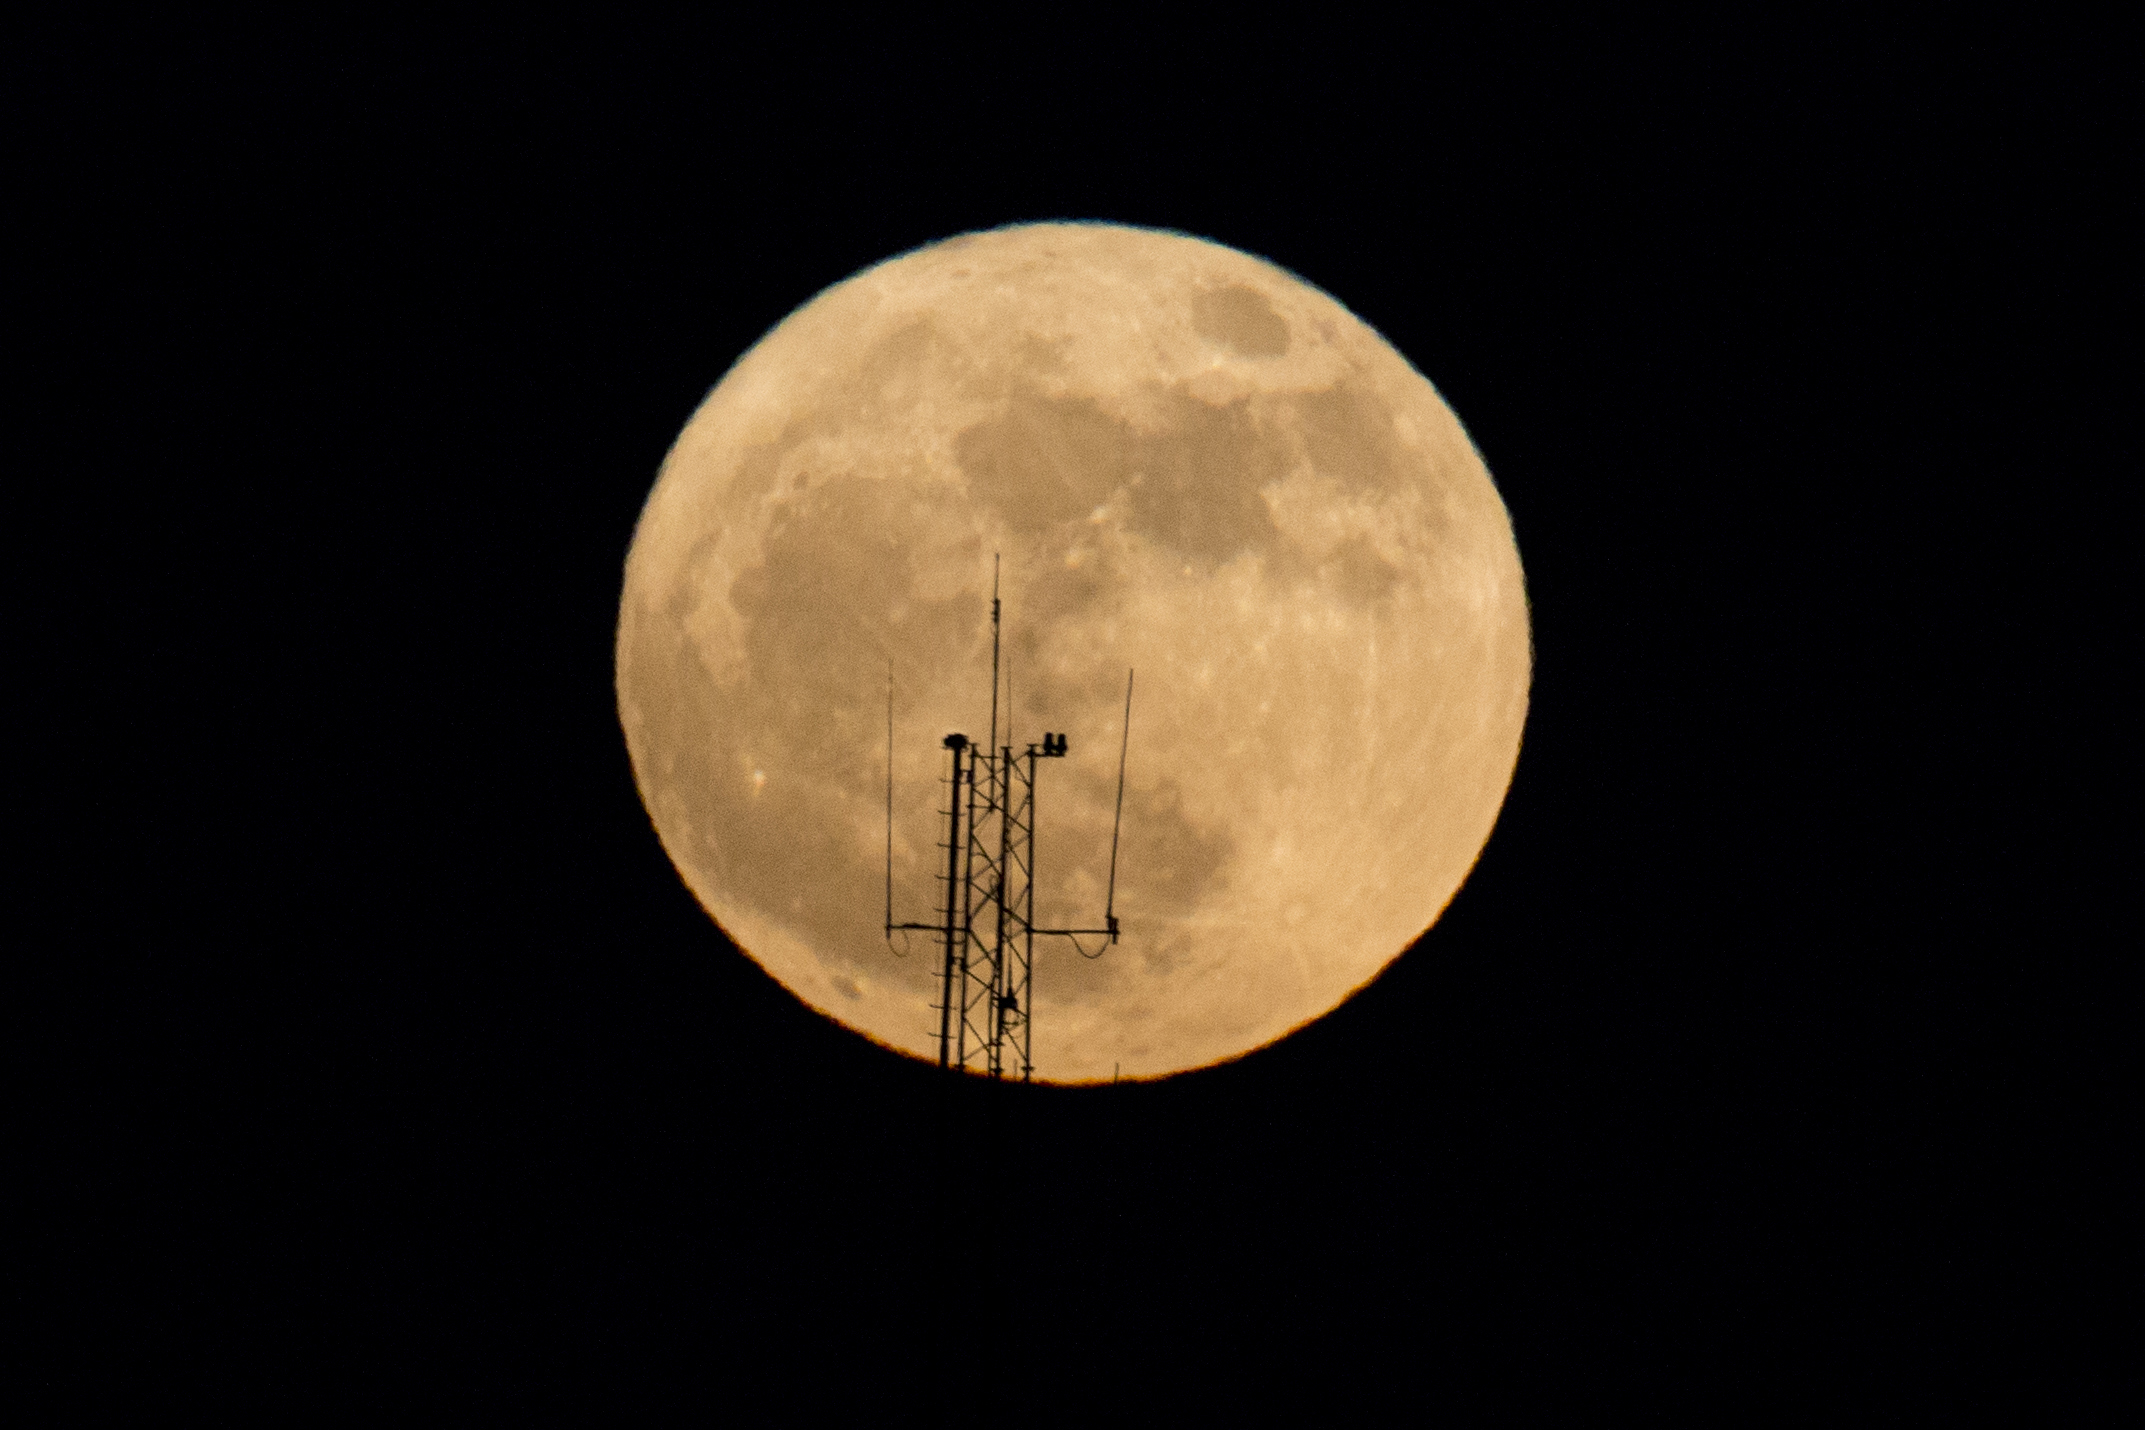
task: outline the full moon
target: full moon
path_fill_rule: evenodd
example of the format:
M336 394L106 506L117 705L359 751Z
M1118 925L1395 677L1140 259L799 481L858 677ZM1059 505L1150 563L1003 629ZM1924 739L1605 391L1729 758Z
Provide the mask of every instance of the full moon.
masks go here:
M1091 960L1063 939L1038 940L1031 997L1034 1077L1054 1083L1153 1077L1226 1061L1331 1011L1419 938L1450 902L1488 841L1518 758L1532 669L1523 574L1506 509L1461 424L1422 374L1336 300L1265 260L1185 235L1102 224L1034 224L957 237L879 264L817 295L746 352L691 417L660 470L627 556L615 654L619 713L644 806L684 882L735 943L807 1005L894 1050L935 1059L940 950L928 934L885 934L888 783L894 920L939 918L948 733L984 740L990 720L994 556L1002 595L1001 744L1064 732L1069 753L1038 768L1036 923L1081 928L1102 920L1123 741L1126 773L1114 899L1123 937ZM1122 725L1127 670L1137 670L1128 739Z

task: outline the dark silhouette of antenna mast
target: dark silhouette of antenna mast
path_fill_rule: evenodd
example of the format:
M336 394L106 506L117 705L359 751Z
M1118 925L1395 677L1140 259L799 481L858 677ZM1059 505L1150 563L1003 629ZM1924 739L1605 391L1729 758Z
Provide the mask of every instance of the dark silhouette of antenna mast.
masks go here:
M1035 838L1038 761L1066 756L1068 736L1052 731L1017 754L1012 732L1009 671L1005 744L999 740L1001 606L995 557L992 615L992 696L988 743L979 745L960 732L946 735L941 744L950 754L945 820L942 914L936 922L899 922L894 919L892 883L892 812L893 686L890 665L888 699L887 853L885 931L930 931L943 948L937 1011L939 1065L1001 1078L1017 1073L1023 1082L1032 1078L1033 966L1036 937L1066 937L1083 957L1096 958L1120 938L1114 896L1133 681L1129 670L1104 922L1100 928L1044 928L1034 922L1035 887L1038 879ZM1091 953L1083 940L1102 940Z

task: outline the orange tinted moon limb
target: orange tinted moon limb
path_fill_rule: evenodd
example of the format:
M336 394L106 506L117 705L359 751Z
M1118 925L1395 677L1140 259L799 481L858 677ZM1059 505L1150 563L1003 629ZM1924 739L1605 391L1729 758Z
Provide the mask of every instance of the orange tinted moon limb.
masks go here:
M1526 713L1532 659L1523 576L1508 516L1479 454L1430 382L1329 295L1259 258L1182 234L1098 224L1047 224L966 235L895 258L827 289L742 356L686 424L655 481L626 562L615 665L620 716L644 804L683 880L740 947L814 1009L905 1053L936 1059L936 969L928 958L893 959L871 921L930 923L940 902L946 733L1041 728L1070 738L1038 780L1036 924L1088 928L1105 910L1123 926L1120 940L1094 962L1039 941L1029 1007L1038 1080L1159 1076L1239 1055L1331 1010L1436 922L1483 848L1510 783ZM992 675L993 553L1000 595L1004 687ZM1138 739L1117 692L1140 670Z

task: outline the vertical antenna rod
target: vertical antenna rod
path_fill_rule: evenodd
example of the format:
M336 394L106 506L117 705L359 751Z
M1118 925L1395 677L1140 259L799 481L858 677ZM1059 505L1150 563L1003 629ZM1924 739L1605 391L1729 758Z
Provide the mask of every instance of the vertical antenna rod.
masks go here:
M993 653L990 739L986 749L995 754L998 749L997 729L998 720L1000 623L1001 605L999 595L999 555L994 552L994 570L992 608Z
M889 659L887 707L886 835L886 927L889 940L892 930L891 875L891 836L893 793L892 759L893 755L893 662Z
M1106 912L1106 923L1112 943L1117 942L1118 926L1114 914L1114 881L1121 824L1126 762L1129 739L1129 715L1132 697L1134 671L1128 668L1127 694L1121 742L1120 767L1113 835Z

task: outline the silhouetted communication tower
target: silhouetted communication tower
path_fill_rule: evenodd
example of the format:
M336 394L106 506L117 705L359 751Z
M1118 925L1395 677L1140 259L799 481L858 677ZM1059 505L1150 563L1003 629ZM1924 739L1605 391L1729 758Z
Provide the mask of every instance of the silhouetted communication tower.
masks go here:
M1000 600L994 559L992 693L989 742L980 746L961 733L945 735L942 745L950 754L945 823L942 917L933 923L895 921L892 892L892 677L889 671L888 720L886 931L928 931L940 936L944 948L937 1011L939 1065L1001 1078L1015 1072L1025 1082L1032 1076L1032 974L1036 937L1066 937L1084 957L1096 958L1120 937L1113 900L1133 683L1129 669L1104 923L1100 928L1044 928L1033 922L1037 872L1035 844L1037 762L1067 755L1067 736L1051 732L1016 755L1008 698L1006 744L999 744ZM1090 954L1083 938L1105 939Z

